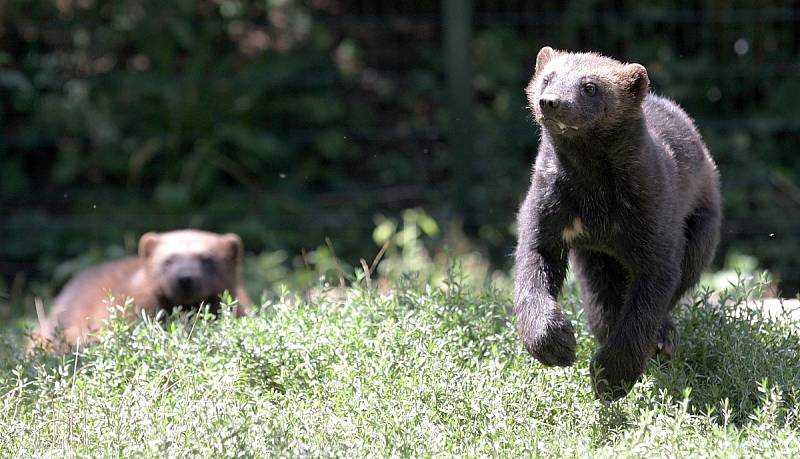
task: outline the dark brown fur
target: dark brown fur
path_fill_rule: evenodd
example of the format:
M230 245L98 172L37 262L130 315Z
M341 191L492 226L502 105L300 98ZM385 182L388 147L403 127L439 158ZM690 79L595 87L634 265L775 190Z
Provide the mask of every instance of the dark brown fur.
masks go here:
M67 283L55 300L51 313L34 336L33 344L51 341L56 328L61 328L66 344L73 345L80 339L83 343L102 327L109 316L108 294L113 295L116 304L122 304L126 298L132 298L136 306L135 314L141 311L152 313L179 305L190 307L203 303L215 310L219 304L219 295L226 290L236 297L238 305L234 314L241 316L248 313L251 303L241 280L240 267L243 250L241 239L235 234L221 235L197 230L183 230L164 233L147 233L140 239L138 256L133 256L95 266L80 273Z
M717 244L721 214L717 169L691 118L673 102L648 93L649 81L645 68L637 64L625 64L596 54L558 52L546 47L538 53L535 74L526 90L535 119L542 127L542 137L529 191L518 215L519 237L516 253L515 311L520 335L528 351L545 365L569 366L576 360L574 329L557 302L570 258L583 292L583 304L589 326L601 345L590 366L595 393L600 399L611 400L624 396L644 371L648 359L658 351L671 355L676 343L670 311L683 294L695 284L712 257Z

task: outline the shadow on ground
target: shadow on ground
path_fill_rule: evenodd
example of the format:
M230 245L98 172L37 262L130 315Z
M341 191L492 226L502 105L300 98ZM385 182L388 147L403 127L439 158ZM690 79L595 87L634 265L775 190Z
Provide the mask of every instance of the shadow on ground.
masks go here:
M720 306L708 301L699 301L694 305L681 307L675 312L676 323L681 335L680 347L670 362L652 362L649 373L655 380L655 388L665 390L676 402L683 401L685 388L692 388L687 402L690 412L707 413L711 407L722 422L722 409L727 410L728 421L738 425L748 421L763 403L766 388L780 391L786 406L794 406L800 397L800 335L797 321L793 320L790 313L776 317L770 317L763 310L746 308L742 303Z

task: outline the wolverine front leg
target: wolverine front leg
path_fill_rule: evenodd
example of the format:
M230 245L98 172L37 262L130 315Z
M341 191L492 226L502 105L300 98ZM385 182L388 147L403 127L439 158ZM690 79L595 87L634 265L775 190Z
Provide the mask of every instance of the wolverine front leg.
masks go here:
M520 232L515 262L516 268L514 310L517 320L517 329L527 350L542 363L549 366L569 366L574 363L576 343L574 328L562 311L557 299L565 277L567 265L567 249L561 242L558 236L547 230L547 225L540 224L541 218L537 216L533 207L533 199L529 196L521 209L519 226Z
M662 324L670 308L671 294L678 283L679 269L675 266L663 267L653 272L639 273L634 275L623 308L621 317L608 339L595 355L590 366L590 370L595 393L598 398L609 401L618 399L626 395L642 374L650 357L654 354Z
M237 285L235 291L235 296L237 303L236 308L234 312L236 317L242 317L247 315L251 312L252 301L246 291L243 285Z
M549 250L536 247L528 247L525 254L517 256L517 269L515 287L514 310L517 320L517 329L527 350L542 363L549 366L569 366L574 363L576 343L575 332L571 323L564 315L556 299L563 283L566 269L566 257Z
M589 328L601 345L605 342L619 319L627 290L628 275L625 269L617 260L606 254L584 250L572 249L570 256L571 266L579 282L583 298L583 308Z

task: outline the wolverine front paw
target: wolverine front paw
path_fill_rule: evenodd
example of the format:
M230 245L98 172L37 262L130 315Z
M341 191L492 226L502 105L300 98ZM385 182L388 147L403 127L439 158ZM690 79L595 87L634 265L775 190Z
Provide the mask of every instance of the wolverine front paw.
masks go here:
M520 317L518 323L518 330L525 346L529 353L546 366L570 366L576 361L576 341L574 328L571 323L560 310L556 310L547 317Z
M671 359L678 345L680 336L671 319L667 319L662 324L658 333L658 338L656 348L656 354L666 359Z
M609 402L624 397L632 388L644 371L644 358L619 350L614 350L604 345L594 356L590 365L590 374L595 395L598 399Z

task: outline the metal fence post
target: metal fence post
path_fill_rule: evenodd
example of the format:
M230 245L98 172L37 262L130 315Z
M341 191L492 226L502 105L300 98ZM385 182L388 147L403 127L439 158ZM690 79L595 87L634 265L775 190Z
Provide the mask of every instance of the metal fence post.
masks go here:
M474 179L475 149L475 141L473 109L472 72L470 61L471 30L472 24L472 0L443 0L443 26L445 65L445 73L447 88L447 105L449 122L448 139L448 155L458 155L458 160L453 161L453 196L461 211L467 210L469 203L468 191Z

